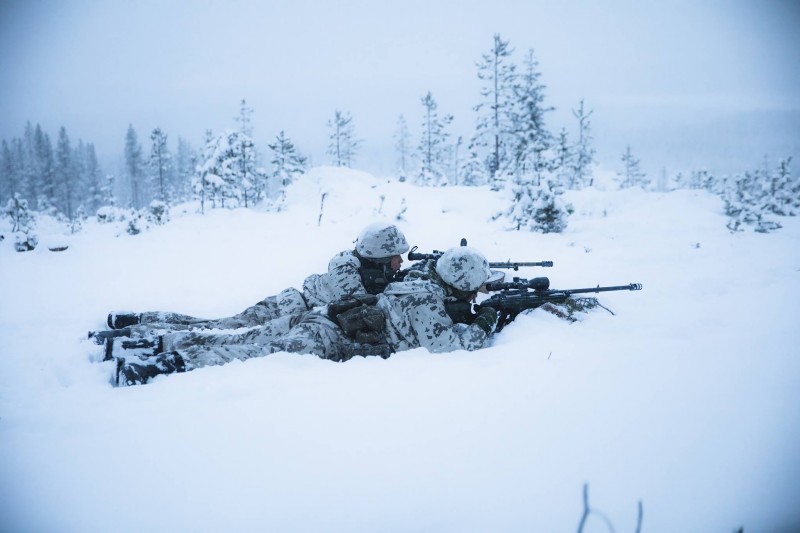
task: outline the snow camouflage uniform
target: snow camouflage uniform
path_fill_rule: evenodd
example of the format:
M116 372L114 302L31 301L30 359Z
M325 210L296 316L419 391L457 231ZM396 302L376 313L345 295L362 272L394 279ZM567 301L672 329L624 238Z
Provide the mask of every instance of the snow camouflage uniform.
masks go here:
M326 273L309 275L303 282L303 293L293 288L288 288L277 295L268 297L234 316L211 320L172 312L147 312L141 313L113 312L108 315L108 326L113 330L124 330L122 335L137 338L150 338L171 331L200 330L228 330L260 326L279 317L295 315L328 303L357 294L376 294L382 291L395 274L388 266L392 257L406 252L410 248L402 232L393 224L379 222L367 226L357 238L355 249L340 252L331 259Z
M210 342L191 346L174 344L165 336L165 353L152 358L129 361L119 369L118 381L146 382L148 378L158 374L189 370L205 366L223 364L236 359L242 360L282 351L304 354L313 354L325 359L344 362L356 355L376 355L387 357L391 352L423 347L432 352L446 352L460 349L473 350L483 347L498 321L494 309L485 309L471 325L453 323L445 309L445 298L472 292L486 280L489 274L488 263L480 252L460 246L457 250L458 257L471 256L475 259L458 269L428 268L410 272L411 280L392 283L377 298L376 308L382 313L384 343L370 345L357 342L346 336L340 327L318 309L280 321L272 321L275 327L261 336L253 335L241 343ZM449 250L437 263L447 262Z
M354 250L342 251L330 260L327 273L311 275L304 280L302 293L293 288L286 289L276 296L269 297L233 317L211 320L206 320L176 313L152 312L139 314L109 315L109 327L124 326L121 337L108 340L107 353L130 358L139 355L153 355L153 348L157 346L156 353L193 348L197 351L204 347L212 348L221 355L218 364L237 358L244 358L245 349L233 347L240 345L264 345L274 338L287 333L303 314L314 308L358 294L378 294L393 278L395 273L390 266L392 258L408 251L409 246L403 234L394 224L375 223L366 227L357 238ZM127 325L126 320L139 323ZM242 328L249 328L245 331L234 331Z

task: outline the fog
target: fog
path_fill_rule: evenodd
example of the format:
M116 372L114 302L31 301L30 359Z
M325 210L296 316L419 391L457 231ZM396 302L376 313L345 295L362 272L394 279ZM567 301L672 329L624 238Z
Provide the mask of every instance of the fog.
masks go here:
M422 118L421 97L430 89L442 112L455 115L451 133L469 138L473 130L480 88L475 65L490 48L496 32L515 49L513 60L520 66L528 49L534 49L546 88L547 104L557 108L547 116L549 130L577 130L572 112L583 98L590 110L598 160L609 169L617 165L627 143L649 172L683 170L702 166L730 173L760 164L764 156L774 159L800 153L800 45L796 30L800 21L800 3L791 1L677 1L654 3L615 0L603 3L571 0L560 2L499 0L491 3L468 0L431 2L344 1L142 1L134 2L0 0L0 139L21 136L26 122L39 123L53 138L63 124L72 138L94 143L102 158L121 157L126 129L132 123L144 145L152 128L161 127L174 145L180 135L199 148L206 129L233 128L242 97L253 110L253 137L262 149L282 129L315 164L326 163L327 123L337 108L351 113L363 147L353 166L378 173L394 172L393 136L398 116L403 113L415 137Z

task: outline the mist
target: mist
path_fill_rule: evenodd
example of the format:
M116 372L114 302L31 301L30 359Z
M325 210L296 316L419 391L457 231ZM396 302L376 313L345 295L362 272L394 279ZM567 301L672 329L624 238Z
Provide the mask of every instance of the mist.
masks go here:
M131 123L143 140L155 126L166 131L173 146L180 135L198 149L205 131L233 128L242 98L253 108L253 139L262 148L283 130L315 164L326 164L327 124L336 109L350 112L363 147L353 166L381 175L396 171L392 137L399 114L406 117L415 143L422 117L421 97L430 89L443 112L455 115L451 134L469 139L475 127L474 107L482 87L474 66L490 48L496 32L516 50L512 60L519 65L528 49L533 49L547 90L548 129L577 131L572 112L583 98L591 116L598 162L612 170L628 144L649 173L706 168L720 172L735 172L791 155L800 156L800 45L795 30L800 19L797 2L683 1L655 4L626 1L600 3L501 0L490 6L478 1L410 2L403 3L350 1L338 6L319 1L279 2L141 2L126 4L92 1L3 1L0 8L0 139L21 136L26 122L39 123L52 136L63 124L72 138L94 143L104 162L120 158L126 129Z

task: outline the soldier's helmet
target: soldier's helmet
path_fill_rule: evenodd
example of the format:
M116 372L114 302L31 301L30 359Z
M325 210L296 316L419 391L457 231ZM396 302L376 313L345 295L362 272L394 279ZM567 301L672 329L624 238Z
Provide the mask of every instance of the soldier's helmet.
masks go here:
M485 283L491 274L488 261L482 253L474 248L463 246L459 246L448 249L437 260L435 270L445 283L461 291L470 292L477 291L479 287Z
M374 260L387 260L394 256L403 254L410 248L406 239L402 232L393 224L385 222L377 222L367 226L358 237L356 243L355 248L358 254L362 257Z

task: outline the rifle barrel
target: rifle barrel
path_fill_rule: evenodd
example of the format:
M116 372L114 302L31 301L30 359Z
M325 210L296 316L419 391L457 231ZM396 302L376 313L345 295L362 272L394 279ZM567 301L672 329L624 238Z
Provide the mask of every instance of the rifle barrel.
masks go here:
M490 268L506 268L515 270L515 271L519 269L519 267L553 267L553 261L527 262L515 262L507 261L505 262L490 262L489 264Z
M562 293L567 295L585 293L594 293L612 291L617 291L628 290L633 291L642 290L642 284L638 283L632 283L627 285L617 286L599 287L578 289L556 290L549 290L548 293Z

